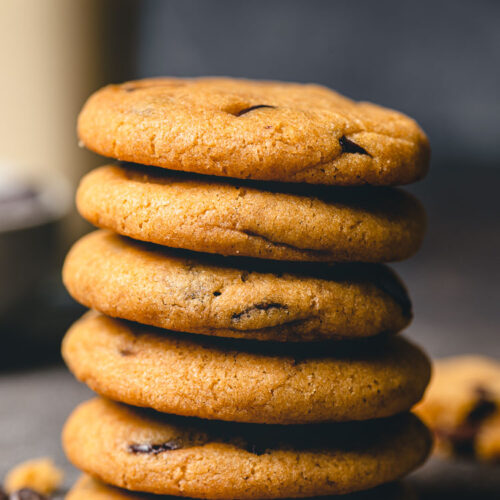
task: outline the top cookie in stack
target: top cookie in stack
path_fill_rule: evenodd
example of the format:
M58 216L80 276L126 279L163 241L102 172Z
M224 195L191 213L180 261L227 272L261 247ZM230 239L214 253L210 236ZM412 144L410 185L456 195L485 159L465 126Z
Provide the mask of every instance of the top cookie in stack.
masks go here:
M366 184L382 186L408 184L421 179L428 170L429 148L426 136L414 121L402 114L370 103L352 101L322 86L215 78L185 79L159 78L108 86L94 94L85 105L78 122L79 137L85 146L100 154L117 159L176 170L243 179L353 186Z
M392 186L414 182L426 174L430 150L426 137L414 121L401 114L367 103L357 103L320 86L222 79L161 79L107 86L89 98L78 120L81 143L96 152L126 162L97 168L83 179L76 195L79 212L101 230L82 238L70 251L63 270L65 286L78 301L95 310L74 325L64 339L63 355L72 372L100 395L131 407L100 399L81 406L69 420L64 433L65 450L80 469L112 485L137 491L205 498L281 498L347 493L367 489L402 477L424 460L429 450L428 432L408 410L420 399L429 379L429 360L416 346L393 334L405 328L412 318L411 302L400 279L383 263L408 258L419 248L425 229L425 214L417 199Z

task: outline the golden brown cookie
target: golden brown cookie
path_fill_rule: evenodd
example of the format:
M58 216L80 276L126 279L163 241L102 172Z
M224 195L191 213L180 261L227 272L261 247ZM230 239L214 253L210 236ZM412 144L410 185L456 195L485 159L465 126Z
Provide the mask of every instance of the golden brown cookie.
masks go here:
M352 101L323 86L217 78L182 79L157 78L106 86L89 98L78 119L78 132L81 142L91 150L108 157L171 169L235 178L338 185L397 185L415 182L426 174L429 161L429 146L427 138L415 121L400 113L369 103Z
M77 481L65 497L65 500L153 500L172 499L177 497L161 496L143 493L136 493L114 487L101 482L89 476L84 474Z
M213 255L197 254L134 241L106 231L97 231L80 239L68 254L63 271L64 283L73 297L83 304L111 316L178 331L265 340L292 341L366 337L389 331L399 331L407 325L411 318L411 305L404 287L393 273L386 267L374 264L336 265L301 263L294 266L286 263L259 260L248 262L241 258L231 259Z
M77 206L82 216L95 225L136 239L173 247L203 252L295 261L382 262L400 260L410 257L419 247L425 231L425 213L420 204L409 193L389 188L342 188L295 185L283 185L219 179L128 164L121 166L108 165L95 170L83 178L77 193Z
M447 454L475 456L481 460L500 461L500 362L485 357L470 355L447 358L436 361L432 380L424 399L415 409L435 433L439 450Z
M82 475L67 495L65 500L157 500L178 498L182 497L176 497L133 492L107 485L87 475ZM370 490L340 496L322 497L325 500L329 499L334 500L417 500L415 492L409 485L400 482L383 485Z
M94 399L79 406L66 423L63 434L63 444L68 457L76 467L109 484L135 491L200 498L231 499L279 498L342 494L368 489L404 476L423 462L429 452L430 438L427 428L412 414L402 414L392 418L360 423L310 425L301 427L242 424L200 420L161 414L129 407L101 399Z
M4 486L6 493L10 494L9 500L38 500L44 500L40 495L50 495L60 489L64 476L63 471L57 467L51 459L47 457L28 460L17 465L7 473L4 479ZM23 490L28 490L32 492L31 496L26 492L24 497L20 492ZM2 489L0 486L0 500L8 500L1 495Z
M341 344L288 345L206 337L164 331L110 318L91 311L74 324L65 337L63 344L64 359L75 376L103 396L136 406L148 407L167 413L231 421L283 424L358 420L385 417L408 410L421 398L430 377L430 363L422 351L401 337L395 336L369 341Z

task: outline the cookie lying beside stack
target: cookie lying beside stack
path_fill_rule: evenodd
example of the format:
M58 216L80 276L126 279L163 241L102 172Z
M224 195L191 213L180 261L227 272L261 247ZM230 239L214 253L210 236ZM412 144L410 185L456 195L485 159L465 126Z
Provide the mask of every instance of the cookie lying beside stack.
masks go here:
M461 458L474 458L480 461L496 463L500 462L500 363L495 359L477 355L465 355L436 360L433 378L424 398L415 409L419 415L434 433L436 444L435 449L442 455Z
M101 229L77 241L67 258L63 271L65 286L78 301L92 309L70 329L63 343L63 355L72 372L102 397L79 406L65 425L63 440L69 460L92 477L80 480L69 498L129 498L114 486L136 492L131 499L146 493L204 498L279 498L345 494L366 490L402 478L425 460L431 443L427 429L409 410L420 399L429 380L429 361L417 347L396 334L411 321L411 304L403 284L383 262L405 259L417 250L424 234L425 216L420 204L405 192L386 186L414 182L426 174L429 151L426 137L412 119L369 103L356 103L320 86L217 79L157 79L107 86L88 100L79 118L79 138L90 150L135 164L108 165L89 173L82 181L76 198L80 214Z

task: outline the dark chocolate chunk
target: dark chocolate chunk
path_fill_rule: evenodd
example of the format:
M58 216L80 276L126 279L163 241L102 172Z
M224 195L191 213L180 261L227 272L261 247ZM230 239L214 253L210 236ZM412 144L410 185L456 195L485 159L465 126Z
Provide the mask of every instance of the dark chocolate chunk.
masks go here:
M458 456L469 457L474 456L474 443L475 437L478 431L478 426L470 424L463 424L453 430L440 428L435 429L436 436L451 445L454 454Z
M31 489L27 488L23 488L14 492L9 495L9 500L47 500L47 497Z
M470 424L474 424L481 423L487 418L495 412L497 408L497 404L491 397L489 393L486 389L482 387L478 387L476 391L478 398L477 402L467 416L466 423Z
M339 139L339 143L342 149L342 153L364 154L365 155L371 156L365 149L350 140L344 136L343 136Z
M212 295L216 297L221 295L221 292L219 291L214 291L213 293L214 294Z
M128 348L124 348L119 350L120 354L125 357L127 356L131 356L135 354L136 353L132 350Z
M284 310L288 310L288 306L278 303L273 303L275 302L270 303L264 302L266 303L261 303L255 304L248 308L238 313L234 313L230 318L234 321L238 321L244 316L250 314L254 311L268 311L273 309Z
M456 428L451 430L437 429L436 434L451 444L453 448L454 453L459 456L473 456L475 451L474 446L476 437L483 422L497 410L497 404L491 399L488 391L482 387L478 387L476 390L478 396L478 400L466 417L463 423Z
M133 453L144 454L151 454L156 455L163 452L176 450L182 448L182 446L177 440L172 440L167 442L159 444L142 443L136 444L132 444L128 446L128 451Z
M239 117L251 111L262 108L270 108L275 109L275 106L267 105L256 105L248 108L246 108L240 111L235 115Z

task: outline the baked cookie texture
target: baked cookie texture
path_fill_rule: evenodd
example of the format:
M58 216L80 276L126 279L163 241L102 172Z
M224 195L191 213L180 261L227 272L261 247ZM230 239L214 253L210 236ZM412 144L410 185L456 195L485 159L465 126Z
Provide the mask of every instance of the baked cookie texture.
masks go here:
M190 254L155 245L141 243L101 230L85 236L75 244L67 256L63 271L63 280L71 295L85 306L96 309L108 315L172 330L221 336L264 340L295 341L367 337L384 332L395 332L405 327L411 321L411 304L404 287L392 271L381 265L318 265L302 263L298 269L299 274L290 274L287 264L257 260L245 262L242 258L232 260L211 255Z
M67 495L65 500L157 500L178 498L182 497L162 496L128 491L107 485L87 475L82 475ZM323 497L323 499L340 500L418 500L415 492L409 485L399 482L385 485L366 491L339 496L331 496Z
M416 122L401 113L366 102L356 102L320 85L241 80L226 78L205 78L191 79L157 78L106 86L88 99L78 118L78 134L82 144L92 151L108 157L170 169L237 178L337 185L400 185L414 182L424 177L428 169L430 151L427 138Z
M434 432L438 450L445 454L474 456L483 461L500 461L500 362L481 356L458 356L435 361L432 380L424 399L415 409Z
M430 378L430 361L421 350L398 334L412 320L412 306L406 290L396 274L382 263L407 259L422 243L426 222L423 207L411 195L394 187L417 181L427 174L430 152L427 138L415 121L400 113L367 102L356 102L319 85L213 78L155 78L104 87L89 98L77 119L81 145L120 162L95 169L82 179L76 196L79 213L100 229L80 239L67 255L62 278L72 297L91 309L66 333L62 348L63 358L74 375L98 394L97 398L80 405L69 418L63 430L63 445L69 460L85 474L68 494L68 500L153 500L162 498L253 499L325 497L340 500L403 499L415 496L397 481L424 462L431 448L431 432L410 410L420 400ZM484 407L478 403L467 414L467 421Z
M352 423L309 426L269 426L213 422L142 411L100 399L95 399L80 405L66 423L63 433L63 443L67 456L78 468L104 482L127 489L160 494L203 498L226 499L282 498L340 494L367 489L395 480L411 471L425 460L430 448L430 437L425 426L412 414L403 414L387 420L377 420L361 424Z
M430 376L430 362L419 349L401 337L391 336L372 343L289 345L204 337L162 331L114 319L92 312L75 323L63 341L63 356L68 366L78 379L86 383L96 392L111 399L137 406L153 408L162 412L211 419L243 422L288 424L372 419L390 416L410 409L422 396Z
M204 176L184 174L130 164L122 166L109 165L96 169L83 178L77 193L77 206L81 215L93 224L136 239L173 247L211 253L293 261L384 262L406 259L417 251L423 239L426 224L424 210L417 200L404 191L388 188L373 189L290 185L227 180Z

